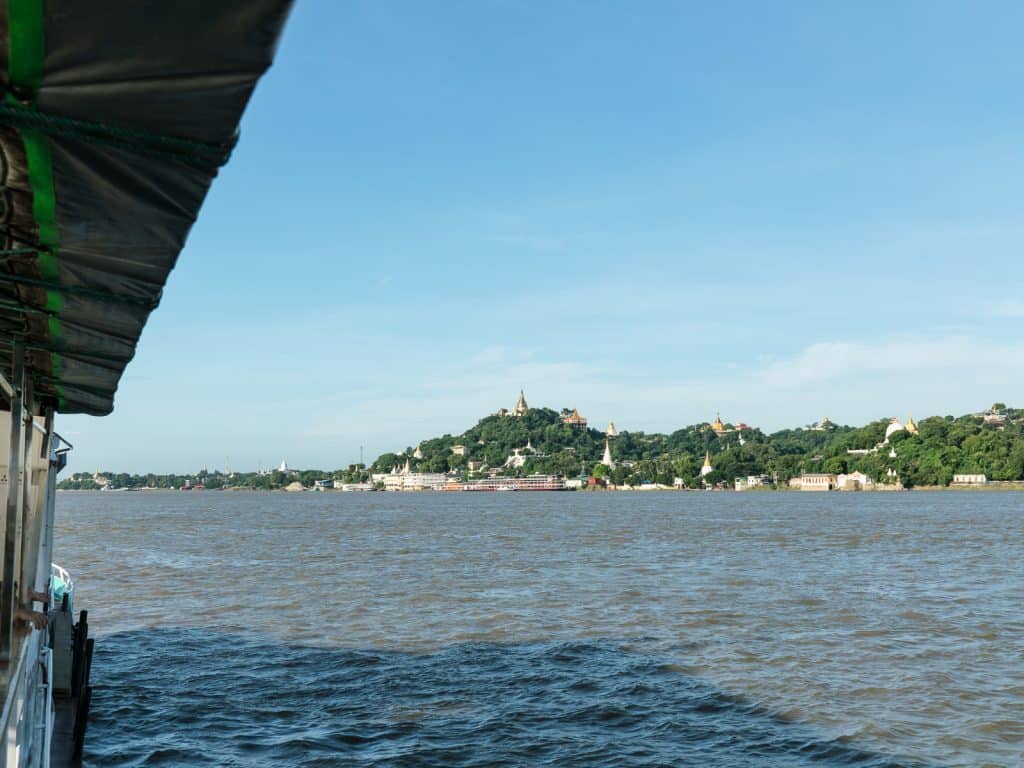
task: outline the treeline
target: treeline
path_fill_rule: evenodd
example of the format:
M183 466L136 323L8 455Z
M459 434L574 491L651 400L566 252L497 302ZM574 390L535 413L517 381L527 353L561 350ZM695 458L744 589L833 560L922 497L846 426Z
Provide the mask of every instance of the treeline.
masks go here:
M331 470L310 469L292 472L282 472L278 471L228 474L217 471L202 471L192 475L180 474L135 474L104 472L96 473L76 473L58 483L58 488L64 490L101 490L105 485L111 489L177 489L201 486L208 490L231 488L261 490L272 490L282 488L296 481L307 487L312 487L319 480L327 479L350 483L365 482L370 478L366 468L359 465L351 465L345 469Z
M805 472L861 472L881 481L892 471L906 487L948 485L956 473L984 474L992 481L1024 481L1024 412L997 404L992 408L1001 415L1002 423L988 423L979 415L928 417L917 423L917 435L899 430L882 446L890 419L880 419L861 427L829 425L824 429L789 429L767 434L758 429L713 431L708 424L693 425L668 434L624 431L609 440L615 468L610 470L600 464L607 440L603 430L576 429L562 422L567 412L535 407L522 417L490 415L463 433L428 439L399 453L384 453L369 467L354 465L334 470L309 469L296 472L233 473L201 472L194 475L101 473L99 484L91 474L77 473L59 483L61 489L95 489L106 483L113 488L173 488L201 484L207 489L228 488L277 489L296 481L309 488L318 480L328 479L351 483L368 481L372 473L386 473L409 466L413 472L456 472L466 478L494 471L511 476L540 472L571 477L594 474L605 475L613 484L671 483L679 477L690 487L699 486L705 453L709 453L713 471L703 479L710 483L730 483L737 477L766 474L781 484ZM519 467L505 466L508 458L518 448L526 461ZM460 456L451 449L463 445Z
M714 471L703 479L711 483L730 482L737 477L766 474L782 483L805 472L839 473L861 471L878 481L892 469L905 486L948 485L956 473L984 474L991 480L1024 481L1024 412L996 404L995 408L1006 418L1001 424L991 424L979 415L929 417L919 421L917 435L899 430L882 445L890 419L880 419L861 427L830 425L823 429L789 429L767 434L758 429L735 430L727 423L725 433L715 433L707 423L690 426L669 434L624 431L608 440L616 467L610 471L599 464L605 448L606 434L598 429L576 429L562 422L566 412L537 407L521 417L490 415L460 435L446 435L421 442L418 446L422 459L413 458L417 447L409 446L403 454L385 453L371 467L373 472L387 472L408 462L412 471L469 473L470 466L488 471L503 467L514 449L525 449L528 443L537 454L521 451L527 458L522 467L502 469L505 474L553 473L562 475L603 474L616 484L669 483L680 477L690 488L700 484L700 472L707 451ZM463 455L456 455L451 448L464 445ZM850 450L873 452L853 455Z

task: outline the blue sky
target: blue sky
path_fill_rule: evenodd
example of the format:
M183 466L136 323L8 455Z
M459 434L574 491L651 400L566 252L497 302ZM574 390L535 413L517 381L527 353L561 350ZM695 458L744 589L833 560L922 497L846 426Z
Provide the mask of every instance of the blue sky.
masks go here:
M774 430L827 416L838 422L973 411L998 400L1024 405L1024 259L1024 56L1019 41L1024 9L1019 3L762 3L453 1L444 3L305 0L293 12L274 66L262 82L244 118L240 146L217 179L107 418L62 416L59 427L76 445L73 470L193 471L202 466L255 469L259 463L332 468L425 438L464 429L525 391L532 405L577 407L596 423L614 418L619 428L669 431L716 415Z

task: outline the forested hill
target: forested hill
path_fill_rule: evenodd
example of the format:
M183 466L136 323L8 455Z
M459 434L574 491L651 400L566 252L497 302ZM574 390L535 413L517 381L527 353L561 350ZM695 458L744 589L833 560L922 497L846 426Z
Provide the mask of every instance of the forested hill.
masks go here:
M458 472L465 477L496 470L507 474L552 473L570 477L586 474L607 475L615 484L670 483L677 477L697 488L706 451L714 469L705 479L712 483L731 483L735 477L766 474L783 483L805 472L861 472L884 482L891 468L905 486L948 485L956 473L985 474L990 481L1024 481L1024 410L1008 409L997 403L985 414L928 417L917 423L917 434L898 430L883 444L890 419L885 417L861 427L832 425L816 428L790 429L768 434L750 427L739 431L727 423L719 433L708 424L693 425L668 434L623 431L608 440L615 468L610 470L600 464L607 438L603 430L574 428L562 422L568 411L532 408L523 416L501 415L487 416L465 432L426 440L399 453L382 454L370 468L357 465L332 470L314 469L226 474L218 471L181 475L134 475L110 473L75 473L58 484L62 489L89 489L108 484L112 488L173 488L201 484L207 488L281 488L295 481L308 488L317 480L368 481L371 473L388 472L409 462L411 472ZM521 466L507 465L509 456L518 450L525 459ZM463 445L464 456L452 450Z
M706 480L731 482L735 477L757 474L776 475L781 483L804 472L850 472L858 470L880 480L891 467L905 485L949 485L955 473L983 473L991 480L1024 480L1024 411L996 404L989 412L989 422L1002 418L1002 423L987 423L983 415L935 416L919 420L916 435L903 430L894 433L881 448L890 418L879 419L862 427L828 425L822 429L789 429L767 434L758 429L733 430L717 433L707 424L692 425L669 434L623 431L609 441L616 468L607 473L616 484L647 482L671 483L678 476L692 486L697 482L706 451L710 453L714 471ZM382 454L371 467L373 472L386 472L409 461L412 471L467 471L482 461L489 469L503 467L514 449L524 449L528 444L538 453L520 450L528 458L522 467L505 470L515 474L542 472L571 476L594 472L604 452L606 436L602 429L577 429L562 422L565 414L546 408L531 408L524 416L490 415L463 433L425 440L418 445L422 459L414 458L417 446L411 446L402 454ZM465 455L455 455L453 446L465 446ZM848 454L850 450L875 450L865 454Z

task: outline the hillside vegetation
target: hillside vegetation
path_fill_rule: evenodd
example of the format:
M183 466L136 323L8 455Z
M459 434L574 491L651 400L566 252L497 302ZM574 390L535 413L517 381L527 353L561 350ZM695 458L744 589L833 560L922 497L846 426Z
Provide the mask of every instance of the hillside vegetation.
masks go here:
M411 470L437 472L456 470L466 472L470 462L483 462L492 469L502 467L514 450L530 445L539 455L529 454L524 466L504 471L521 475L538 472L571 476L594 473L605 474L616 484L650 482L670 484L679 476L691 487L697 484L706 451L715 470L706 479L710 482L731 481L736 477L759 474L774 476L780 483L806 472L862 472L878 480L891 468L906 486L949 485L955 473L983 473L991 480L1024 481L1024 411L1004 410L1007 417L1003 425L986 424L981 416L934 416L919 421L917 436L901 430L890 437L889 443L866 455L848 454L848 450L874 449L882 443L890 419L880 419L861 427L832 425L823 430L789 429L767 434L756 428L717 434L706 424L693 425L668 434L623 431L609 441L616 468L609 471L599 465L605 446L605 432L593 428L578 430L563 423L562 413L546 408L534 408L521 417L492 415L483 419L463 433L425 440L418 445L422 459L410 458L416 449L411 446L402 455L387 453L378 458L371 471L385 473L409 460ZM457 445L465 446L465 455L455 455L451 448Z
M698 486L706 452L714 469L705 479L710 483L731 483L735 477L766 474L781 484L805 472L861 472L883 481L891 468L906 487L948 485L957 473L983 474L995 481L1024 481L1024 412L997 404L992 407L1006 418L1002 424L989 424L981 415L935 416L920 420L917 435L900 430L882 444L890 419L884 418L860 427L830 425L824 429L788 429L768 434L752 428L717 433L707 424L692 425L668 434L623 431L608 440L615 465L614 470L600 465L607 438L602 430L574 428L562 422L567 412L535 407L522 416L489 415L462 433L428 439L400 453L384 453L369 467L354 465L334 470L306 469L297 472L239 473L201 472L194 475L138 475L101 473L99 482L90 474L80 473L60 482L62 489L97 489L104 481L117 488L173 488L200 483L211 489L220 487L279 488L297 480L308 487L321 478L364 483L374 473L387 473L408 463L412 472L457 472L466 478L488 472L520 475L539 472L566 476L603 475L616 485L650 483L672 484L679 477L690 487ZM508 458L518 449L525 459L521 466L507 466ZM457 455L452 448L464 445L464 455ZM865 454L849 454L848 450L873 451Z

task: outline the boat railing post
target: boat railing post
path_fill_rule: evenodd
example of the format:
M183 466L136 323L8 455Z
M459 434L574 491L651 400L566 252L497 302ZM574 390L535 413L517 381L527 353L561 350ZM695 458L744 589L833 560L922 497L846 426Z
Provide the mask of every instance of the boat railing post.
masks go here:
M50 581L52 552L52 532L54 523L57 462L55 455L57 437L54 431L54 409L47 406L44 412L45 432L40 458L45 459L43 480L44 492L42 500L37 502L37 515L36 522L38 549L34 570L29 571L37 588L49 593L51 585Z
M28 522L24 534L25 543L23 553L22 579L25 604L30 606L33 602L29 595L29 591L48 592L49 574L49 556L45 546L44 527L49 505L49 495L54 491L51 490L49 461L40 461L37 452L33 451L31 455L33 490L30 509L25 516ZM45 562L46 568L45 573L40 567L40 562ZM45 434L41 442L47 443L49 438ZM48 598L43 604L49 604Z
M10 403L10 422L7 495L4 521L2 582L0 580L0 661L8 662L12 659L13 633L13 619L17 587L15 583L16 565L15 560L18 550L19 507L22 497L20 484L21 478L22 419L24 386L24 343L19 339L14 342L12 356L12 369Z
M30 606L29 591L34 588L34 573L27 570L27 566L34 561L35 550L33 549L34 541L30 538L34 525L34 502L38 495L34 487L33 468L34 417L35 407L32 377L26 377L24 384L23 432L22 473L23 479L20 517L17 571L18 592L16 596L16 608Z

